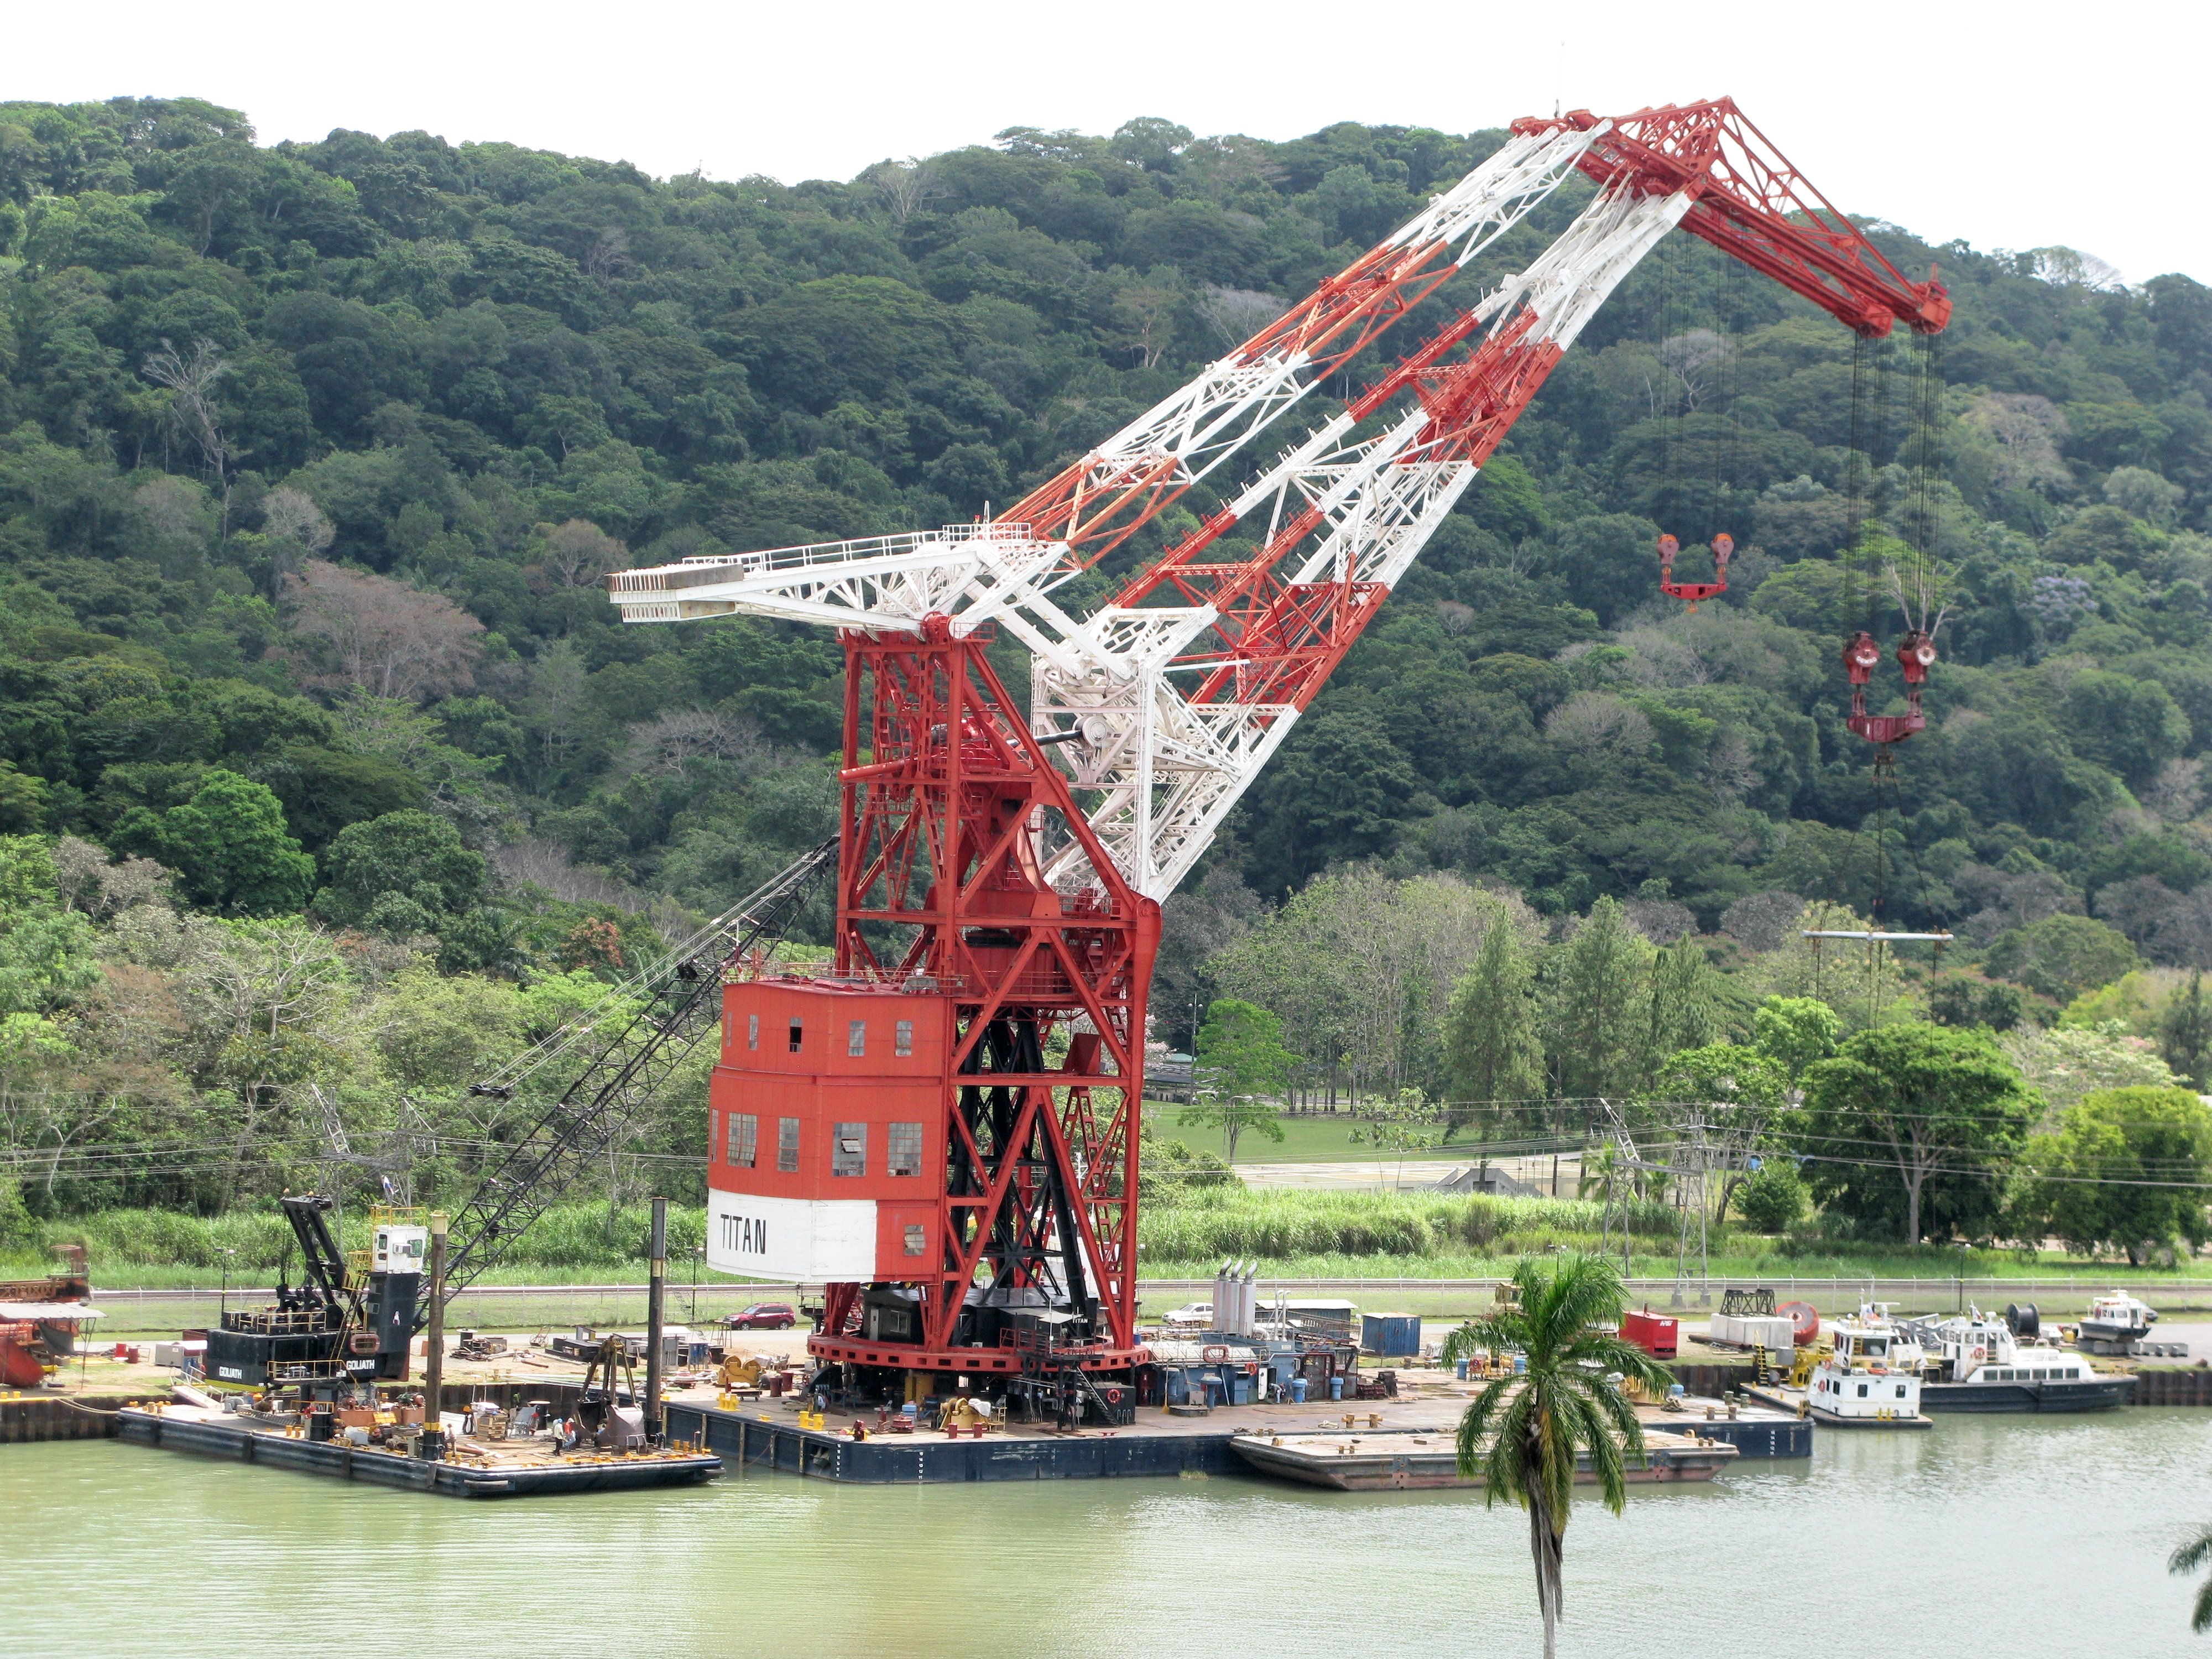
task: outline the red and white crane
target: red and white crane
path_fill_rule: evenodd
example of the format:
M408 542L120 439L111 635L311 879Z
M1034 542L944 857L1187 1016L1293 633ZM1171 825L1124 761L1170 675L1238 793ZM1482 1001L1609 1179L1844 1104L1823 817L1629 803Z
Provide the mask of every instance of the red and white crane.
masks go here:
M1506 145L1401 229L1176 392L989 523L635 569L609 579L626 621L755 614L838 628L848 665L835 972L792 974L734 963L725 994L724 1058L714 1076L708 1261L720 1270L830 1285L817 1358L860 1369L996 1376L1028 1364L1012 1340L1043 1312L1074 1364L1114 1372L1136 1364L1135 1220L1146 1001L1159 908L1575 338L1634 265L1677 226L1723 248L1869 336L1943 328L1950 307L1940 284L1907 282L1725 99L1601 120L1585 112L1516 123ZM1239 485L1212 482L1261 434L1579 170L1597 189L1554 242ZM1224 503L1089 616L1070 616L1052 596L1201 481ZM983 648L1000 629L1029 649L1033 679L1026 714L997 679Z

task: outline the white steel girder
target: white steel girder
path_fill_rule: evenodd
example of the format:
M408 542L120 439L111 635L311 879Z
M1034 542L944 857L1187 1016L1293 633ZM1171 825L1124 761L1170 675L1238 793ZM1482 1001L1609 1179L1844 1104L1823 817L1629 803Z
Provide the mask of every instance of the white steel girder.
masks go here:
M1040 656L1032 665L1032 726L1040 735L1081 734L1063 750L1078 787L1100 792L1090 821L1122 875L1139 891L1164 899L1208 847L1224 819L1293 726L1301 710L1289 704L1188 704L1172 674L1220 666L1221 658L1186 665L1156 657L1127 677L1090 669L1075 675ZM1297 585L1336 581L1392 588L1478 471L1471 461L1421 457L1428 410L1417 405L1377 438L1346 444L1351 422L1340 416L1290 453L1238 500L1247 511L1273 498L1278 520L1292 498L1320 507L1326 530L1287 580ZM1621 280L1689 208L1686 194L1657 198L1603 191L1545 253L1481 304L1485 320L1495 322L1522 306L1536 313L1525 340L1565 349ZM1047 868L1057 885L1073 890L1090 878L1079 846L1060 848ZM1107 606L1089 620L1101 637L1158 611ZM1186 642L1212 623L1213 613L1203 608L1164 613L1184 619Z

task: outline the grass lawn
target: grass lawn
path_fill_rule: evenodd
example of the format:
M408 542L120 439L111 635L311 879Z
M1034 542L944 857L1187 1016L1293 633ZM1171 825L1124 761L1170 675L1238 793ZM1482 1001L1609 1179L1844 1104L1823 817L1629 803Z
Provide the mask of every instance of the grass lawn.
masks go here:
M1348 1135L1358 1121L1347 1113L1285 1115L1278 1120L1285 1138L1279 1143L1257 1132L1248 1129L1239 1137L1236 1164L1297 1162L1372 1161L1382 1155L1375 1146L1351 1142ZM1195 1150L1222 1152L1220 1133L1194 1125L1185 1127L1177 1122L1183 1108L1175 1103L1147 1102L1147 1118L1154 1135L1182 1139ZM1467 1164L1480 1155L1472 1144L1455 1143L1407 1156L1409 1161L1438 1159ZM1394 1162L1396 1153L1386 1154Z

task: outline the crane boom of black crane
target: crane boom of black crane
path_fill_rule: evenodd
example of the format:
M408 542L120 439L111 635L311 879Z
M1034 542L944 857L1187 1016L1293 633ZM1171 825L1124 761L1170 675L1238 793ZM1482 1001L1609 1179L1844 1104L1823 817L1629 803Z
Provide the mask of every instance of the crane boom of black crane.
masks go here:
M447 1299L495 1264L507 1249L585 1170L596 1163L633 1111L660 1087L702 1034L718 1026L724 964L779 942L838 860L835 837L811 849L665 963L638 988L637 1001L591 1035L587 1057L579 1073L523 1136L507 1147L454 1218L443 1290ZM496 1080L471 1085L471 1092L509 1096L516 1085ZM429 1319L428 1297L415 1321L418 1331Z

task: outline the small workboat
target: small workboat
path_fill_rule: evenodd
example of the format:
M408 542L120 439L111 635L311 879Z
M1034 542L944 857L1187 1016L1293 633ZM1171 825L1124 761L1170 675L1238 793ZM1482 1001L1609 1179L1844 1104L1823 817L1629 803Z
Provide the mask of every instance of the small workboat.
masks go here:
M1259 1472L1344 1492L1480 1486L1481 1477L1462 1475L1457 1466L1456 1436L1448 1429L1425 1432L1397 1431L1376 1433L1239 1434L1230 1443L1244 1461ZM1631 1483L1707 1480L1741 1455L1735 1445L1694 1434L1646 1430L1644 1462L1629 1461L1625 1477ZM1584 1484L1597 1480L1585 1451L1578 1458L1577 1480Z
M2124 1356L2133 1351L2134 1345L2146 1338L2160 1316L2146 1304L2118 1289L2109 1295L2094 1298L2088 1313L2078 1325L2078 1342L2085 1352Z
M2040 1346L2023 1346L2002 1316L1971 1307L1966 1317L1911 1321L1910 1329L1923 1349L1922 1401L1926 1411L1989 1412L2064 1412L2107 1409L2132 1401L2136 1384L2132 1376L2096 1372L2084 1355Z
M1813 1368L1807 1389L1808 1415L1823 1425L1847 1428L1926 1429L1933 1425L1921 1412L1923 1352L1918 1343L1889 1316L1889 1304L1863 1304L1856 1316L1831 1322L1833 1346Z

